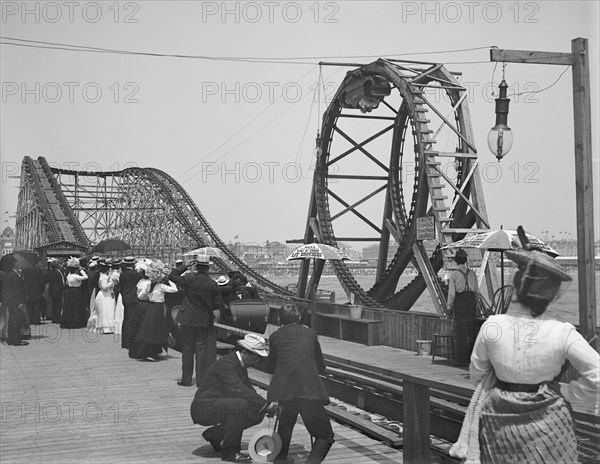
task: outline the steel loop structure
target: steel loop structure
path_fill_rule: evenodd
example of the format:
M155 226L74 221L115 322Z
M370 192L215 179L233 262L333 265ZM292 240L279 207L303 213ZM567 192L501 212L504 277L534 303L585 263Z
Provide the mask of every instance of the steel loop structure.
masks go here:
M429 289L438 313L445 314L445 299L437 274L445 262L440 247L463 237L467 233L489 229L468 107L466 88L442 64L381 59L348 72L324 114L320 135L317 139L317 159L304 238L304 242L316 241L336 246L341 242L374 242L378 244L378 266L375 285L369 290L362 289L343 260L331 262L350 301L374 307L408 310L425 289ZM309 262L302 265L298 283L299 295L304 296L321 274L323 263L317 263L308 283ZM439 246L429 254L418 234L418 224L434 225ZM407 285L398 289L399 279L411 262L420 273ZM397 251L389 259L390 241L397 243ZM436 142L443 142L445 147L437 147Z
M469 234L489 229L468 105L467 91L457 78L460 74L450 72L442 64L381 59L349 71L323 115L304 237L304 243L319 242L334 246L350 241L376 243L378 262L375 283L371 289L362 289L348 265L341 261L332 261L332 265L350 301L372 307L408 310L425 290L429 290L437 312L442 315L446 311L444 294L437 274L446 262L440 248ZM302 262L296 294L262 276L247 265L227 247L180 184L166 173L154 168L132 167L118 171L98 172L67 170L50 166L44 158L24 157L22 166L16 228L16 249L68 254L89 252L92 246L105 239L118 238L131 245L131 254L170 261L191 249L206 246L220 248L226 259L214 259L219 273L236 269L253 278L263 290L282 296L306 298L313 284L318 284L325 263L317 261L309 281L310 261ZM489 295L493 293L492 266L487 266L485 279ZM400 289L400 277L410 269L419 271ZM397 251L391 252L391 244L397 245Z

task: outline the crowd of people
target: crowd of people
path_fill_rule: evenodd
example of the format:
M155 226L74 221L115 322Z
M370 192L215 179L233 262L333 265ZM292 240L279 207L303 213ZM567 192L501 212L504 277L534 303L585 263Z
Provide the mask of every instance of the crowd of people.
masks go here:
M282 450L275 461L282 464L294 461L288 456L293 430L299 414L314 441L306 464L322 463L335 439L325 408L330 399L320 376L326 368L316 331L301 324L299 311L292 305L284 305L278 314L281 327L269 336L269 347L262 336L252 333L239 340L235 351L217 360L215 314L223 323L232 320L231 305L234 300L260 298L257 292L238 271L214 280L209 274L210 257L202 254L188 264L178 260L172 269L158 260L126 258L121 262L92 258L84 271L76 257L67 260L64 272L55 260L49 260L47 270L33 269L23 273L12 260L9 271L2 276L2 306L8 309L8 344L19 346L26 345L26 321L41 323L47 318L67 329L79 328L98 333L122 333L122 345L133 359L156 361L169 346L170 324L175 324L181 341L182 375L177 384L184 387L194 384L198 387L190 408L193 423L208 427L201 435L227 462L251 462L251 457L241 452L242 431L261 422L265 415L279 414L278 430ZM450 454L472 463L577 462L577 444L570 402L597 401L600 384L600 356L571 324L554 320L545 314L550 303L559 295L561 284L572 279L566 271L544 252L525 250L505 252L519 266L513 280L517 304L506 313L489 317L478 332L472 325L477 297L477 282L464 253L456 253L457 270L452 274L448 304L454 315L459 343L457 350L461 363L469 360L470 377L477 386L469 405L459 439ZM257 393L248 378L248 368L262 362L264 370L272 375L266 399ZM581 373L579 378L561 386L558 382L568 361ZM165 300L177 294L179 309L176 322L171 318Z
M48 258L45 264L38 258L34 265L20 267L17 259L13 256L7 256L4 261L4 270L0 275L2 279L2 328L1 335L2 341L14 346L26 346L31 336L31 325L54 323L65 329L84 329L89 332L121 335L122 347L129 350L129 357L148 361L160 359L161 352L167 349L170 334L177 326L170 318L170 307L183 302L184 306L190 306L186 291L193 300L193 290L182 288L196 279L185 275L195 276L203 266L197 259L177 272L183 262L178 260L172 269L159 260L139 259L129 256L121 260L94 256L87 258ZM214 310L223 322L231 322L230 302L237 299L261 299L257 291L239 271L231 271L229 277L219 276L218 283L204 272L214 288L218 289L218 300L213 301ZM181 339L188 342L188 327L196 325L186 322L182 310Z

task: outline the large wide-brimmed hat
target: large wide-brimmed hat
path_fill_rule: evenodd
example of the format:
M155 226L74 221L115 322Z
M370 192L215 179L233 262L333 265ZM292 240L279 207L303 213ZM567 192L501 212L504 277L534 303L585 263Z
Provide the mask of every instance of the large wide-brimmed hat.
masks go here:
M536 269L539 277L543 277L545 273L549 277L554 277L561 281L571 281L572 277L567 272L556 260L544 252L533 250L532 251L521 249L523 250L508 250L504 253L508 258L518 264L521 270L525 270L533 265Z
M79 268L80 266L80 262L78 258L74 257L70 257L68 261L67 262L67 267L70 268Z
M153 283L157 283L163 280L170 273L170 269L160 260L156 260L149 265L146 271L147 276Z
M545 253L539 251L519 250L508 250L506 253L507 257L517 263L522 274L518 280L515 274L515 283L517 294L520 298L527 297L548 302L555 300L561 286L561 282L571 281L572 277L551 257Z
M244 339L238 341L238 343L241 347L258 355L262 357L268 356L268 352L266 348L266 343L264 338L258 334L254 334L250 333L250 334L245 335Z

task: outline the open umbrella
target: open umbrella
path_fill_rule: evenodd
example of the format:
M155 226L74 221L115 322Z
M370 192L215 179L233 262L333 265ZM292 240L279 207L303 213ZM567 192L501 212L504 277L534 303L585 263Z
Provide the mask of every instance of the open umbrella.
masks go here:
M217 257L223 259L226 257L223 251L218 248L214 247L202 247L187 252L182 255L185 256L207 255L211 257Z
M500 252L501 256L501 287L504 287L504 251L510 250L523 249L526 244L529 250L538 250L544 252L553 257L559 256L557 252L545 243L531 234L525 233L525 237L529 243L523 243L518 234L517 230L506 230L501 227L499 230L491 231L474 235L463 239L445 246L441 249L474 248L491 251Z
M117 239L107 239L100 242L92 247L92 252L102 253L117 252L131 250L131 246L123 240Z
M350 258L337 248L329 245L317 243L311 243L302 245L293 251L287 258L287 260L313 259L313 269L315 269L315 264L317 259L328 260L348 260ZM310 304L311 308L311 327L315 328L316 310L315 300L316 296L316 282L313 278L313 287L311 290L311 300Z

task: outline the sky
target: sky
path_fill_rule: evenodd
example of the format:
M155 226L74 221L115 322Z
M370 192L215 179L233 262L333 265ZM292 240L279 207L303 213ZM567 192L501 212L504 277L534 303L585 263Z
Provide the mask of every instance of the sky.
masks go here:
M303 238L312 184L313 150L321 116L350 67L317 64L322 61L334 63L369 63L381 57L438 62L461 74L460 81L469 88L469 106L482 177L485 204L492 228L514 229L519 225L540 238L576 238L572 84L571 71L567 66L491 63L489 48L570 52L572 38L588 38L591 73L594 191L599 191L598 118L598 55L599 1L478 2L348 1L326 2L193 2L189 1L87 2L30 2L2 1L0 60L2 88L0 160L2 168L1 199L2 225L14 225L21 162L24 156L44 156L51 165L67 169L112 171L134 166L159 168L180 181L222 240L260 243ZM487 148L487 135L495 120L493 93L504 74L511 98L508 124L516 135L512 150L499 164ZM24 40L145 53L96 53L9 45L41 45ZM365 214L383 208L382 196L363 206ZM595 240L599 239L599 202L594 203ZM351 235L354 227L349 221L336 234ZM359 174L362 166L355 163L352 174Z

